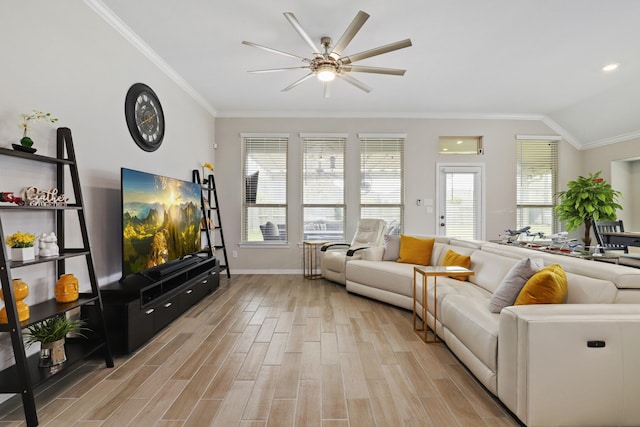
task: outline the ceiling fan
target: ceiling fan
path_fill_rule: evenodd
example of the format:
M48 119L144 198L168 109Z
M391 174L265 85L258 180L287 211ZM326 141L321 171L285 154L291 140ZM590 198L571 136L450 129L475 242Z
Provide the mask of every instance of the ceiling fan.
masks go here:
M327 36L321 38L321 51L317 47L292 12L284 12L285 17L300 36L312 50L312 58L304 57L261 45L247 41L242 41L243 44L286 56L305 62L307 65L295 67L258 70L248 71L252 73L265 73L292 70L309 70L309 73L281 90L288 91L315 75L319 80L323 82L325 98L329 97L329 82L337 77L351 84L368 93L372 89L348 73L355 72L404 76L406 70L402 69L354 65L355 62L411 46L411 40L407 39L382 46L347 56L343 56L343 52L354 37L364 24L370 15L360 10L333 48L331 38Z

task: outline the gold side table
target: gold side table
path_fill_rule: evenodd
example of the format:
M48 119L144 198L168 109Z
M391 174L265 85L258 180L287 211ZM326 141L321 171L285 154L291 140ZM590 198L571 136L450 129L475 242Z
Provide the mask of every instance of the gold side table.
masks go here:
M317 279L321 277L319 262L319 250L321 246L326 244L329 242L321 241L303 241L303 272L304 278L311 279Z
M437 276L445 276L456 277L474 275L473 271L463 267L453 266L414 266L413 285L413 326L414 330L421 338L426 343L436 343L441 342L436 333L437 323ZM433 327L429 326L427 321L428 303L427 287L428 277L433 277L434 295L433 299L434 303L433 314ZM422 328L417 328L417 278L419 274L422 278ZM428 339L428 330L431 330L434 338L431 340Z

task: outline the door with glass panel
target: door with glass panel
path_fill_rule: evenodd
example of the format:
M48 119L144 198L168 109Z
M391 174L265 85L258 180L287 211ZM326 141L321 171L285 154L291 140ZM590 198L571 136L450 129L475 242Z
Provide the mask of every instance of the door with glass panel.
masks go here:
M483 165L438 165L437 188L437 198L438 202L436 232L439 235L472 239L484 239L483 174Z

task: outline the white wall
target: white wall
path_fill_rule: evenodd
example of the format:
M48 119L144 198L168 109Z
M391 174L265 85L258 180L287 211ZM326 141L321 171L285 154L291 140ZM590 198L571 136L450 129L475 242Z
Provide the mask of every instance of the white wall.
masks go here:
M618 217L624 221L626 231L640 231L640 159L640 137L636 139L592 149L585 152L585 160L584 169L589 172L595 172L602 169L602 177L609 181L615 190L622 191L623 197L620 204L625 208L618 212Z
M347 236L353 236L359 212L353 208L358 204L359 158L357 133L403 133L407 135L405 146L405 232L411 234L434 234L436 221L434 214L426 214L424 207L417 207L414 201L418 198L435 200L436 162L484 163L486 176L486 239L494 239L507 228L513 227L516 221L515 180L515 134L546 135L555 133L539 121L495 120L412 119L375 119L217 118L216 125L217 156L225 161L216 164L216 181L218 186L225 240L230 258L233 250L238 252L238 259L229 259L232 272L296 272L301 270L301 250L298 244L301 221L299 171L299 133L347 133L347 180L353 184L347 187ZM290 248L272 249L239 247L241 232L241 199L243 182L241 168L241 140L239 135L244 132L289 133L289 215ZM481 156L453 155L437 155L437 144L439 135L482 135L485 154ZM583 153L562 141L559 155L561 160L560 182L565 183L581 171Z
M9 148L21 138L21 115L35 109L50 112L60 120L56 125L69 127L72 131L84 198L89 232L97 275L101 285L119 278L121 273L120 224L120 168L125 167L156 173L187 180L191 180L191 171L205 161L214 162L214 117L136 49L83 2L76 0L42 1L0 1L0 31L2 66L0 73L0 146ZM127 129L124 114L124 100L128 88L135 82L143 82L153 88L162 103L166 119L166 133L162 146L153 153L144 152L134 143ZM50 189L53 172L49 166L7 157L0 156L0 191L12 191L19 195L30 184ZM25 302L32 304L53 297L52 266L43 265L11 271L14 278L21 277L30 285L30 295ZM17 230L38 233L52 230L52 219L47 220L39 213L10 217L3 214L2 221L7 235ZM55 127L40 123L31 134L39 154L55 155ZM7 340L0 340L0 367L13 355ZM80 274L82 286L88 288L88 281ZM67 271L74 273L73 264Z

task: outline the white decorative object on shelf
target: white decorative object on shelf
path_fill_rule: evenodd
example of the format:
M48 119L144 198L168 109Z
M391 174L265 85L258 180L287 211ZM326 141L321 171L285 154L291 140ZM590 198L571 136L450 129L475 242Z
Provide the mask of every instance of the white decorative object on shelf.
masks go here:
M58 189L54 188L48 191L38 189L37 187L31 186L26 189L24 193L26 203L30 206L66 206L69 200L70 199L63 194L58 194Z
M57 244L57 238L54 232L52 232L49 234L43 233L39 238L39 256L44 257L59 256L59 248Z

